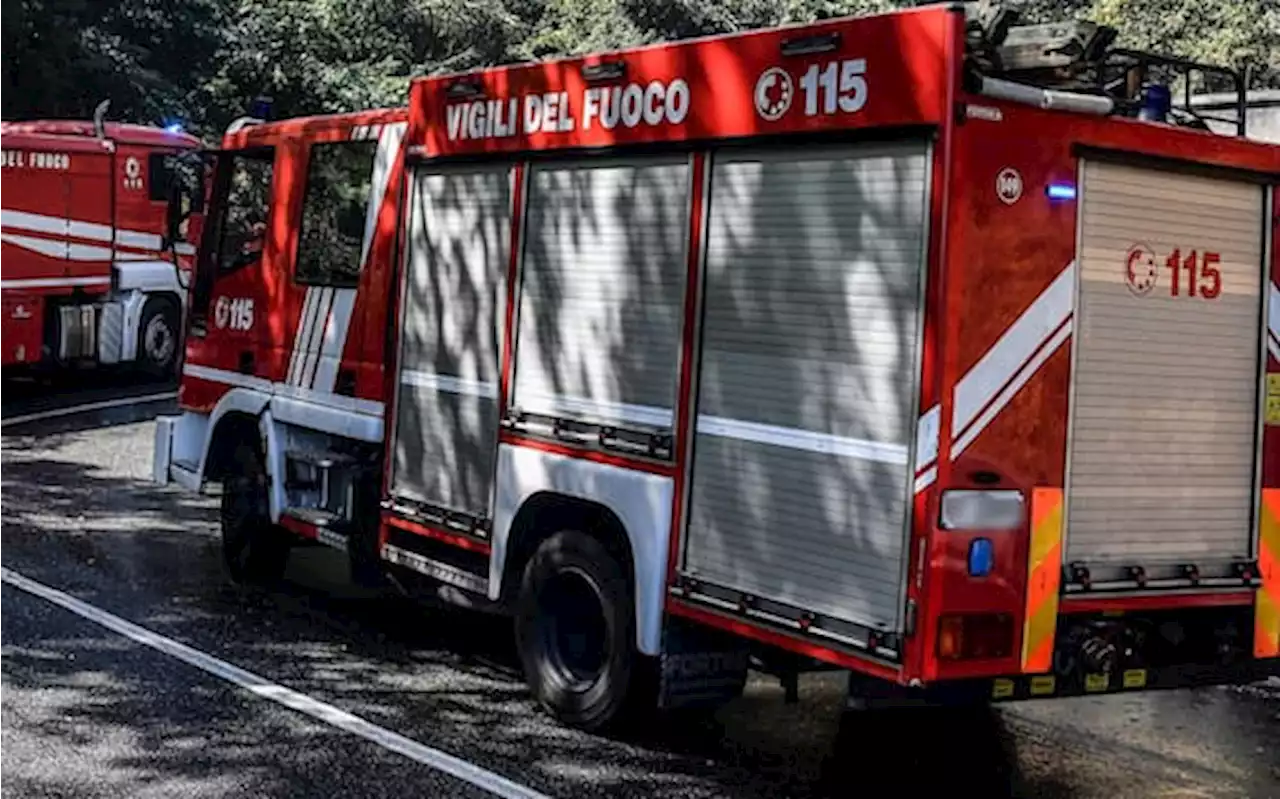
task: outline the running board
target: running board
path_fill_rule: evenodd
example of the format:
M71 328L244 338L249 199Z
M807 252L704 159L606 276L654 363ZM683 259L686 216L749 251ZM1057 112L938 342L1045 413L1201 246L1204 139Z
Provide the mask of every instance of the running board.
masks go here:
M487 579L457 567L392 544L383 544L381 551L382 558L390 563L407 568L422 575L462 590L481 595L487 595Z
M322 509L296 507L285 509L281 515L281 524L297 534L346 553L350 552L350 540L347 534L333 528L346 522L338 514Z

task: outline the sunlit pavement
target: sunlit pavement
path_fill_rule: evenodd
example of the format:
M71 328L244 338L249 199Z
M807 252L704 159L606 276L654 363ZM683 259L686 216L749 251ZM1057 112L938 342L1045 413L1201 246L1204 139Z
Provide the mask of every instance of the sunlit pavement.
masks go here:
M215 500L150 485L151 407L6 427L3 439L3 566L119 616L381 726L552 796L882 796L889 787L900 797L941 790L980 796L1111 797L1225 796L1280 797L1280 689L1277 685L1044 702L978 714L925 711L871 716L841 715L843 679L832 674L803 681L799 705L785 705L776 681L754 680L745 697L711 718L677 718L626 742L561 729L528 700L516 666L508 621L424 607L346 586L340 560L326 549L299 550L291 560L287 584L272 592L233 590L222 578L217 561ZM14 796L323 796L484 795L484 791L367 741L263 699L5 584L3 595L3 791Z

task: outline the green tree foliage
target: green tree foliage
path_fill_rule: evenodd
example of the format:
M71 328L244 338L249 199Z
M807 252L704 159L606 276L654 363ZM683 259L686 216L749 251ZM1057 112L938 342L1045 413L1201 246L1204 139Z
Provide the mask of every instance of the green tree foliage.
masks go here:
M212 136L259 94L274 97L276 115L291 116L404 104L409 81L415 76L839 16L917 4L911 0L361 0L115 0L5 0L3 7L3 117L62 116L87 117L100 99L112 99L112 117L155 123L175 117ZM1078 16L1117 26L1122 43L1250 69L1254 86L1280 86L1280 4L1273 0L1007 0L1032 22Z

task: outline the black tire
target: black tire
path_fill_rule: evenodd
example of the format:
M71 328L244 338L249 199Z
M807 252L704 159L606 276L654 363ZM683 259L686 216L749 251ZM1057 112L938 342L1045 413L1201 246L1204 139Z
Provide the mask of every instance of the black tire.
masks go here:
M556 533L541 544L524 569L516 617L516 641L526 680L536 698L563 723L592 732L618 729L628 726L656 706L656 680L652 660L639 654L635 647L635 615L630 582L621 565L597 539L572 529Z
M143 308L138 329L136 363L143 372L156 378L169 377L175 374L180 352L181 336L179 314L174 302L158 297L153 297L146 302Z
M269 514L268 481L259 448L251 442L240 442L232 455L232 473L224 479L220 509L222 562L229 579L239 585L253 584L268 585L282 579L289 551L288 537L271 523Z

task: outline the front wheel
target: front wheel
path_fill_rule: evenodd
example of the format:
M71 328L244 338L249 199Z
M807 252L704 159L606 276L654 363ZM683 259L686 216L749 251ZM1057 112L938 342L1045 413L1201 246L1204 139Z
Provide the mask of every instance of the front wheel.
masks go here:
M516 617L516 639L525 677L536 698L564 723L592 732L619 727L653 706L656 695L651 677L652 664L635 649L635 616L629 581L620 564L597 539L576 530L558 532L541 544L525 568Z
M220 512L222 561L228 576L235 584L266 584L279 580L283 575L289 551L288 538L270 522L268 495L269 486L262 458L256 446L249 442L239 443L233 455L232 473L224 479Z

